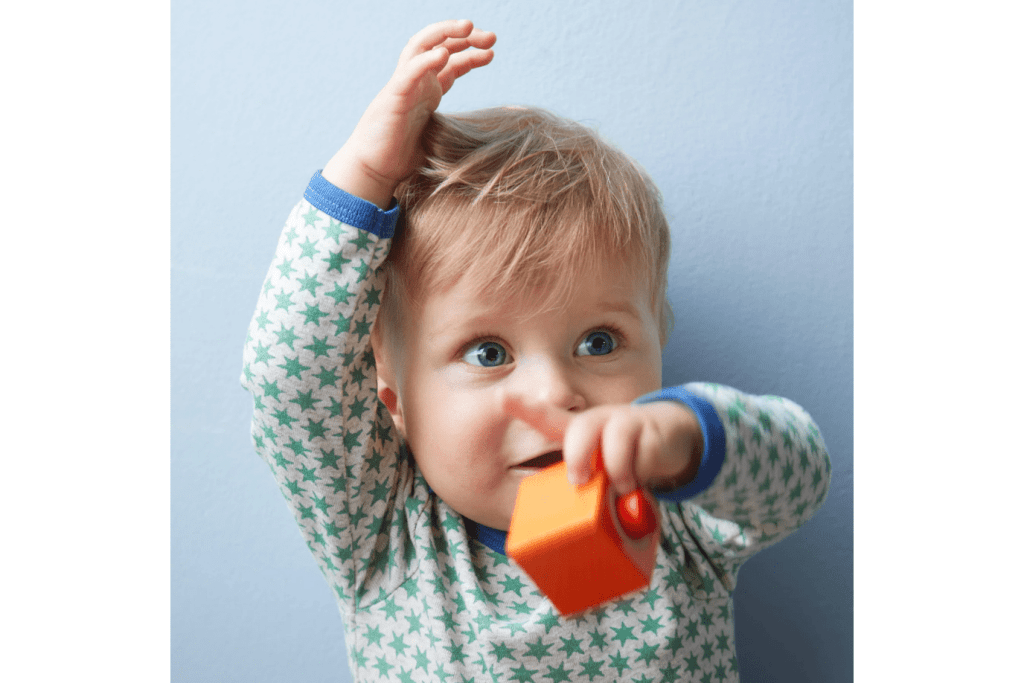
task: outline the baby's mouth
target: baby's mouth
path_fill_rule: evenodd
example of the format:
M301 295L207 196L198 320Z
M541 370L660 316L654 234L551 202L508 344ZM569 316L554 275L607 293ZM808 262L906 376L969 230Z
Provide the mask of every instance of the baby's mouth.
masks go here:
M521 463L516 466L518 468L541 469L560 462L563 460L562 450L545 453Z

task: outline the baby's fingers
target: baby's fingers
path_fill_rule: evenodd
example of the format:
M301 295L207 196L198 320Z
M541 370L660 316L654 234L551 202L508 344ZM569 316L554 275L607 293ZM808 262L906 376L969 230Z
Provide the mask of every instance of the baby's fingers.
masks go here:
M411 96L415 97L422 91L418 89L422 78L429 73L438 73L444 68L449 58L448 52L442 47L437 47L429 51L417 55L407 62L400 65L389 82L386 90L403 99Z
M577 486L587 482L592 474L592 453L600 446L601 466L607 475L612 489L618 496L634 491L639 485L637 466L641 450L648 447L645 437L644 421L636 406L626 405L608 405L597 407L579 414L567 427L563 444L563 449L569 481Z
M429 25L414 35L408 42L402 52L399 61L403 63L412 60L417 56L443 44L450 39L467 39L473 32L473 23L468 20L448 20Z
M451 55L442 71L437 75L443 93L447 93L456 79L464 75L473 69L486 65L493 59L494 53L489 49L482 50L472 50Z
M563 455L566 465L568 479L571 484L579 486L587 483L593 474L594 468L593 454L602 444L602 432L608 413L603 408L595 408L576 415L566 428L563 443Z
M496 43L496 34L492 32L474 28L468 37L460 38L447 38L441 45L452 54L464 51L471 47L481 49L489 49Z
M617 495L624 495L636 489L638 485L636 474L636 466L643 427L642 421L635 416L631 410L627 408L614 414L604 425L601 435L601 444L604 468L608 476L610 485Z

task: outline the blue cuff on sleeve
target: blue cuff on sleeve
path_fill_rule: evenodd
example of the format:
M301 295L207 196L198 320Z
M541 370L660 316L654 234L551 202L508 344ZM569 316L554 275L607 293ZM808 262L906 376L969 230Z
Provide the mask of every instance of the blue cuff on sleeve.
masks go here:
M311 179L303 197L316 208L343 223L369 232L382 238L393 238L399 213L398 203L394 200L388 210L383 210L372 203L350 194L334 185L323 177L321 171L317 171Z
M687 391L681 387L670 387L643 396L636 400L638 404L669 400L677 401L692 409L699 421L703 435L704 448L697 473L693 480L674 490L655 494L658 499L674 502L679 502L691 498L710 487L724 463L726 441L724 428L712 404L704 399Z

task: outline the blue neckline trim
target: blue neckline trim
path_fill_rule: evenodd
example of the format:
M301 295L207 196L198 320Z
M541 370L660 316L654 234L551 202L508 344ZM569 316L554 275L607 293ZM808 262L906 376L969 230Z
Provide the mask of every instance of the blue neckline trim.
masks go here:
M314 207L345 224L361 229L383 238L392 238L395 232L399 213L397 201L393 199L389 208L385 211L370 202L350 194L334 185L323 177L321 171L317 171L311 179L303 196Z
M489 548L502 555L506 555L505 547L507 538L507 532L496 529L490 527L476 522L463 516L468 535L472 538L479 541Z

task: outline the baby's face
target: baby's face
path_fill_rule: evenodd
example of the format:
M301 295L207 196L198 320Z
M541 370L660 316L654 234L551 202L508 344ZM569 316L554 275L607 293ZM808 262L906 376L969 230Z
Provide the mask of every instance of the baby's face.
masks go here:
M422 473L435 492L455 510L480 523L507 531L520 481L559 458L561 445L503 411L503 399L509 395L576 412L601 404L629 402L661 386L661 349L658 324L646 286L634 283L627 268L609 268L582 281L575 295L558 311L534 312L525 304L480 296L465 278L446 291L429 295L420 314L406 316L402 323L401 359L396 359L399 422Z

